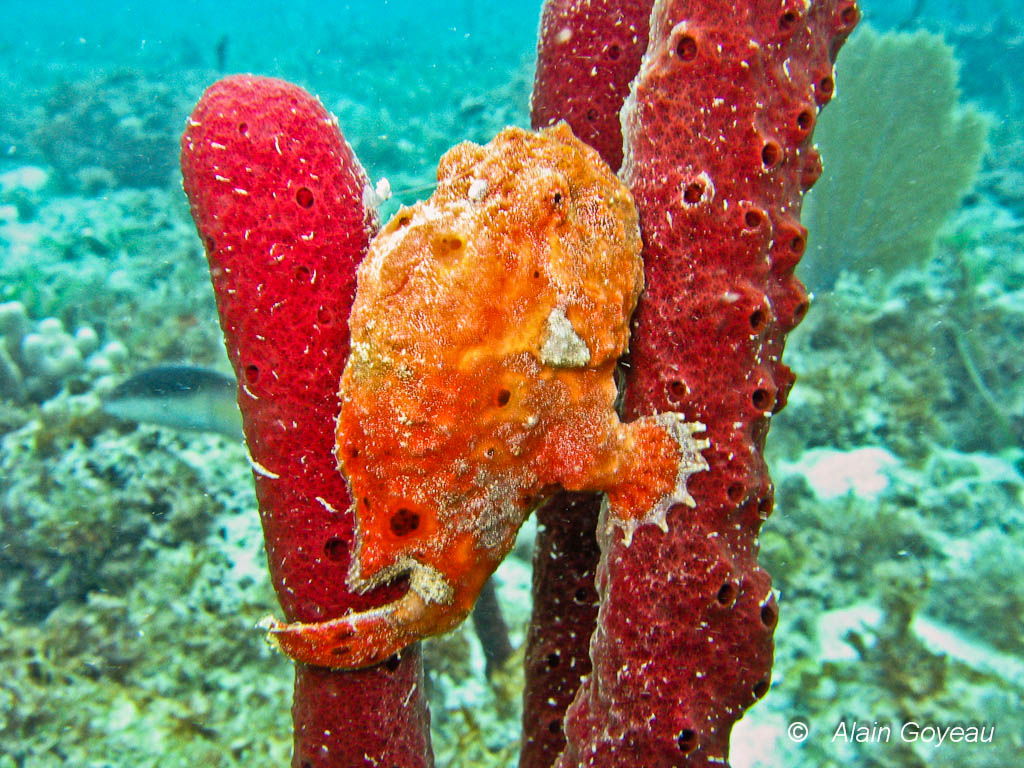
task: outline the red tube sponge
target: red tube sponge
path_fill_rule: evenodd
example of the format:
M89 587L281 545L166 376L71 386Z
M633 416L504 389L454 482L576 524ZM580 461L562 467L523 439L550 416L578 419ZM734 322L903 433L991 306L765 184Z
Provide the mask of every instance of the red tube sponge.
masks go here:
M793 273L807 238L799 222L800 196L820 175L820 158L809 142L818 110L834 94L832 60L860 16L854 0L754 0L739 5L721 0L665 0L654 3L647 51L623 112L625 141L622 173L640 210L647 286L635 317L625 409L629 417L674 410L707 425L709 470L693 477L694 510L679 506L670 512L668 534L650 526L639 529L630 545L599 532L602 554L596 583L602 601L591 646L593 668L568 712L565 724L567 744L558 766L628 766L721 765L727 761L729 730L746 708L768 691L776 610L767 574L756 564L757 535L772 506L773 489L761 454L770 417L783 407L794 376L780 361L785 337L807 310L807 295ZM619 108L607 94L621 89L622 72L603 82L597 48L568 44L615 34L609 7L596 3L567 6L570 18L592 29L543 30L533 113L545 121L564 116L583 136L598 121L597 144L614 163L614 130ZM615 111L592 120L582 106L590 103Z
M594 0L584 3L577 0L550 0L544 4L539 34L535 84L531 100L531 118L534 129L551 125L560 120L568 121L577 137L596 149L612 169L617 171L621 165L623 146L619 112L647 46L649 18L652 0Z
M334 423L339 407L337 390L349 345L347 321L355 289L355 270L377 228L376 213L362 202L368 179L331 116L318 101L297 86L269 78L236 75L209 87L190 117L182 141L182 170L194 220L206 249L228 354L239 381L239 404L252 461L272 580L289 621L319 621L395 599L400 586L365 595L353 595L345 585L354 525L347 490L334 458ZM365 760L412 768L431 764L418 647L378 667L352 674L297 666L294 767L363 765Z

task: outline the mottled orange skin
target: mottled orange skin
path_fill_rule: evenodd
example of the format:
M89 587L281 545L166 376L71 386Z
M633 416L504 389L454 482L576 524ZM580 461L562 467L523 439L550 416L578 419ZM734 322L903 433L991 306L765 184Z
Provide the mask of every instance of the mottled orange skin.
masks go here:
M451 150L439 162L437 190L429 200L399 211L377 236L358 272L358 290L350 321L352 351L341 381L341 409L337 426L337 458L355 499L356 546L348 583L360 591L408 574L411 586L406 596L381 608L318 624L271 625L271 636L286 653L303 662L334 667L360 667L378 662L419 638L449 630L467 616L484 583L511 548L519 528L539 499L558 489L608 492L607 526L620 525L628 538L636 526L650 521L664 526L665 511L674 502L694 503L685 490L685 476L704 467L693 426L671 413L622 424L615 410L614 366L628 346L629 321L643 282L638 221L630 194L595 153L563 124L536 134L509 127L484 147L464 142Z

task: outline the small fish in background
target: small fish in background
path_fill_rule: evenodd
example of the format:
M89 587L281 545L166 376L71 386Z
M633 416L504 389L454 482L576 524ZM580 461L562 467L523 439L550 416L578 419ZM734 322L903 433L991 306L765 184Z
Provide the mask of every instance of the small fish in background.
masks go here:
M220 36L215 47L215 55L218 73L222 73L226 72L227 66L227 60L229 37L225 34Z
M234 377L210 369L187 365L160 365L134 375L119 385L103 398L102 405L103 411L122 420L159 425L177 429L216 433L235 440L242 440L241 418L237 405L237 384Z

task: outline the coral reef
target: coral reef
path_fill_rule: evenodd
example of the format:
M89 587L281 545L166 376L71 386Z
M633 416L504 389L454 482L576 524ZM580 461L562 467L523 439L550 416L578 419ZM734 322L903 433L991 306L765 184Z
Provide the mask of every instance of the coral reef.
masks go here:
M779 740L780 762L836 767L854 762L883 766L1000 766L1017 739L1001 712L1024 691L1024 666L999 650L1020 653L1019 628L1022 581L1006 577L1005 559L1020 542L1004 533L1006 524L1015 527L1024 505L1024 480L1009 462L984 455L935 451L919 469L901 462L885 471L889 483L873 498L856 491L826 499L809 487L803 469L783 462L776 499L780 510L762 534L762 555L786 601L779 628L795 641L780 647L776 664L779 681L767 706L778 713L807 713L813 726L829 731L796 747L783 737ZM892 725L895 732L907 721L994 724L1003 744L956 745L956 751L938 752L932 744L889 743L877 747L830 740L837 723L856 720ZM977 589L979 573L986 587Z
M152 766L235 765L267 760L281 764L287 757L286 714L278 703L289 694L279 659L246 629L271 607L272 597L260 556L252 490L246 490L244 449L211 437L181 438L149 428L123 432L111 429L94 392L81 395L59 394L23 425L0 438L0 533L4 541L0 565L5 575L0 614L0 752L15 765L51 766L99 764Z
M44 197L46 187L49 181L49 175L44 169L34 166L22 166L0 174L0 219L7 223L14 221L26 221L33 218Z
M54 171L56 180L64 189L93 193L115 187L168 187L174 179L174 149L177 143L175 127L178 118L185 110L182 94L170 84L149 79L137 72L127 70L84 81L66 82L57 86L46 101L44 118L37 128L32 140Z
M1024 333L1024 316L1015 297L1021 289L1021 265L996 256L1017 249L1024 240L1019 233L987 223L980 238L972 215L961 215L952 220L950 237L940 241L937 252L924 271L909 268L881 287L870 275L846 273L837 282L834 291L822 296L803 327L795 334L788 350L801 374L801 383L781 421L788 427L777 439L789 456L803 447L832 446L843 448L868 444L884 444L905 459L923 461L938 443L964 451L1001 450L1020 444L1024 435L1024 390L1020 387L1021 360L1006 339ZM873 345L862 344L864 337L873 338Z
M98 399L93 393L54 400L30 423L5 435L1 467L5 478L3 504L0 508L0 533L6 543L0 557L5 572L9 574L7 608L32 617L42 618L63 602L78 602L94 591L116 591L132 578L142 546L156 547L161 539L187 540L206 528L215 513L197 477L184 466L171 466L165 453L148 451L144 441L124 441L119 435L98 432L109 421L99 412ZM175 483L181 487L172 503L165 490ZM80 450L77 440L89 444L90 450Z
M40 194L27 218L0 219L0 242L5 252L0 264L0 301L20 301L30 318L58 318L68 330L84 326L92 327L103 342L118 340L128 348L132 370L169 360L189 359L192 363L221 364L223 357L209 282L195 279L196 272L205 268L201 244L195 239L185 203L166 190L119 189L99 199Z
M25 307L19 301L0 303L0 398L17 403L43 401L55 395L65 383L69 383L79 391L84 391L97 378L123 369L128 354L125 346L119 341L111 341L101 345L99 334L89 325L79 326L73 334L67 333L60 318L50 317L34 322L29 320Z

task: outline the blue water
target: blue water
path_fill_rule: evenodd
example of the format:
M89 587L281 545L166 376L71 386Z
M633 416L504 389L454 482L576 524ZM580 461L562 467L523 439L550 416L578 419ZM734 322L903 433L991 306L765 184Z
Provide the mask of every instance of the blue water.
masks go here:
M290 663L265 647L254 623L277 608L269 586L246 452L238 440L160 422L126 423L103 411L102 398L131 375L171 362L228 372L204 257L180 185L176 140L202 90L225 73L250 72L289 79L315 93L332 112L374 181L386 177L397 194L382 211L428 196L438 157L459 140L486 142L506 124L527 126L540 2L412 1L287 4L230 0L219 3L0 2L0 454L0 766L286 765L290 751ZM807 208L808 254L799 271L815 296L807 321L789 338L785 361L800 375L787 409L774 418L767 453L777 487L775 512L763 529L761 559L780 594L772 691L746 715L732 739L734 766L1009 766L1024 748L1024 577L1017 566L1024 543L1024 118L1024 31L1017 0L864 0L862 25L912 43L900 63L931 49L928 69L884 82L897 63L881 68L874 93L841 125L818 124L826 175ZM515 766L522 681L516 656L499 676L486 678L481 643L469 624L425 647L438 766ZM530 534L529 528L495 580L512 643L521 646L529 616ZM936 61L956 60L958 94L940 116L927 96L942 89ZM937 742L933 734L954 725L990 729L990 742ZM840 53L836 116L859 91ZM796 721L809 725L806 741L790 738ZM948 179L961 162L972 167L959 184ZM913 135L894 160L885 152Z

